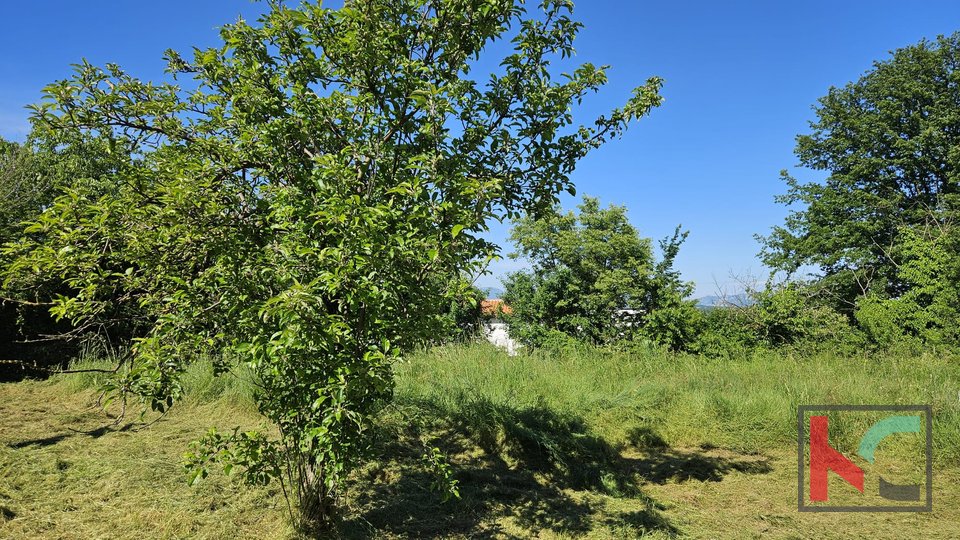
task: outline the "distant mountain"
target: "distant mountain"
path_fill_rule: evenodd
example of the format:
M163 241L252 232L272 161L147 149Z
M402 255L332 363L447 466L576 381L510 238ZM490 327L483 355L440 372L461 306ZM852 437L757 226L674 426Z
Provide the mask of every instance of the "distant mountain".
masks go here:
M481 291L485 294L487 299L497 299L502 298L503 293L504 293L503 289L495 287L487 287L485 288L481 288Z
M727 307L732 306L748 306L754 303L753 299L746 293L741 293L737 294L724 296L712 295L705 296L697 299L697 306L703 308Z

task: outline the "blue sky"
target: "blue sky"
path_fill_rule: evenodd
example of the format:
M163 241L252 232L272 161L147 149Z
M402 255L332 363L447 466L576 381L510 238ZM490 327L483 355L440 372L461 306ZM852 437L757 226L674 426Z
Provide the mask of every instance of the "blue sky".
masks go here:
M599 197L603 203L626 205L632 222L645 236L664 237L679 223L692 232L676 263L686 279L697 282L697 296L741 289L734 276L764 278L766 271L755 257L759 247L753 237L783 220L787 210L773 203L773 196L784 191L777 172L785 167L804 180L822 176L795 168L794 139L814 117L811 107L829 88L854 80L891 50L960 29L960 2L935 0L912 2L882 0L778 2L654 2L619 0L579 0L575 16L586 24L577 43L579 61L611 65L609 85L586 104L583 119L621 104L635 87L653 74L665 78L665 105L634 126L624 138L597 151L583 161L573 177L580 193ZM28 130L26 104L38 101L43 85L69 75L70 64L86 58L97 65L112 61L145 80L162 77L162 52L169 47L181 51L218 44L216 27L241 15L252 20L264 5L243 0L167 0L156 2L38 0L5 4L0 46L0 137L21 140ZM495 274L479 279L482 286L496 286L501 273L522 267L523 262L506 260L492 266ZM491 237L505 242L507 226L494 226ZM577 201L566 197L564 205L571 208Z

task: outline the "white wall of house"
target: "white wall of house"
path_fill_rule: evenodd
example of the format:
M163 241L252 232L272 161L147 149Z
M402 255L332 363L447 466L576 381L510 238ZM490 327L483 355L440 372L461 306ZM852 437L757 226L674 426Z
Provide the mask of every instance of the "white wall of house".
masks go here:
M520 345L515 340L510 337L508 325L497 320L493 320L484 324L484 335L487 340L494 345L506 351L510 356L515 356Z

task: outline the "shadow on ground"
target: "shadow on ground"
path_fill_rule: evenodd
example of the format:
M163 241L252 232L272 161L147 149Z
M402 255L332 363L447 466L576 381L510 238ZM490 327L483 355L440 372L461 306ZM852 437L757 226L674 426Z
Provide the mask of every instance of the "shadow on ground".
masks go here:
M94 429L85 431L71 429L69 433L61 433L46 437L31 439L8 443L7 446L14 449L20 449L30 447L43 447L55 445L68 438L76 436L86 436L92 438L99 438L109 433L125 432L130 430L135 426L131 422L120 427L112 423Z
M348 516L339 529L347 539L380 536L413 537L528 538L548 531L575 537L594 531L621 536L636 536L651 533L673 538L681 533L662 513L667 508L642 492L643 484L692 481L719 481L728 473L764 474L771 470L768 459L761 456L739 456L714 450L683 450L670 448L652 431L634 433L629 448L615 448L592 433L581 418L559 414L544 405L517 408L480 399L463 401L454 413L429 403L406 404L407 411L419 411L403 418L402 427L383 435L377 454L391 456L366 468L351 484ZM449 455L461 497L445 502L429 488L435 477L420 464L424 440Z
M644 482L662 485L671 482L697 481L702 482L719 482L728 474L734 472L750 474L765 474L772 471L769 457L758 454L741 454L713 447L704 447L693 449L680 449L672 448L653 430L646 426L633 428L628 434L629 446L621 455L625 467L642 477Z

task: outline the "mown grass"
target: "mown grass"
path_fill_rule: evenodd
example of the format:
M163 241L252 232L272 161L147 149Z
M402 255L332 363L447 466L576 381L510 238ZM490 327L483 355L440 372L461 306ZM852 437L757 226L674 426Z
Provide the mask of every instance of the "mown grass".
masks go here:
M960 443L960 361L949 356L793 356L771 352L737 360L717 361L653 351L630 354L584 350L510 356L485 345L444 346L412 356L397 366L396 401L382 412L372 460L348 481L339 535L350 538L676 538L846 538L854 527L861 538L960 538ZM117 426L94 405L97 374L71 375L49 380L0 385L0 538L292 538L282 498L276 489L252 489L215 474L197 488L188 488L179 461L189 442L210 427L263 426L253 403L251 375L242 371L215 378L209 364L200 363L187 373L183 403L150 427L124 422ZM934 410L935 512L919 514L802 514L796 511L796 405L827 403L881 404L931 403ZM433 477L420 458L425 447L441 447L455 469L462 497L445 503L429 487ZM831 420L831 440L840 445L857 441L869 421ZM835 481L830 488L841 494L845 486Z
M257 426L260 419L228 402L184 403L159 422L148 427L129 420L115 426L113 417L120 408L113 404L106 415L95 404L97 393L87 390L77 390L61 380L0 385L0 516L0 539L57 538L61 539L224 538L288 538L293 534L283 513L283 503L275 489L250 489L218 476L194 489L187 486L181 460L190 442L210 427Z

